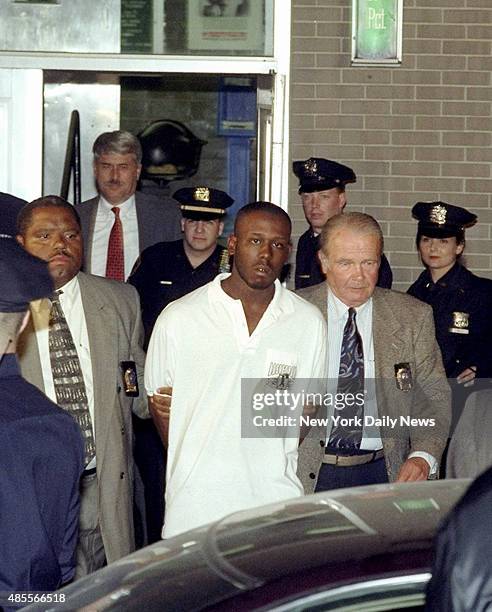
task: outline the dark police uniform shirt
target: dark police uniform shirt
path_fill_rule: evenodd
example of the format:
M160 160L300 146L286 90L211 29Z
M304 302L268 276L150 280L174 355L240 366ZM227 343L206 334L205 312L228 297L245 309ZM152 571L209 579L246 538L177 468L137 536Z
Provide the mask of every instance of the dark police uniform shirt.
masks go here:
M53 403L35 387L21 377L16 355L8 354L0 361L0 546L0 592L51 591L72 578L75 567L75 553L78 531L79 501L79 482L84 466L84 444L79 427L71 416ZM4 601L5 609L10 609L9 602Z
M411 295L431 305L433 310L437 341L441 349L447 378L455 378L464 370L470 366L477 366L477 377L486 378L492 376L492 280L478 277L456 262L453 267L435 284L426 269L407 291Z
M315 236L310 228L299 238L296 257L295 285L295 289L313 286L324 281L325 277L321 269L317 255L319 248L319 236ZM377 286L384 288L390 289L392 285L393 275L388 261L383 253L381 260L378 279Z
M146 340L145 345L147 345L155 322L163 308L173 301L183 296L213 280L218 273L229 271L229 257L226 249L218 245L212 254L201 264L197 268L193 268L186 255L182 240L172 242L162 242L154 245L144 250L141 255L137 266L129 279L130 283L136 288L140 296L141 308Z

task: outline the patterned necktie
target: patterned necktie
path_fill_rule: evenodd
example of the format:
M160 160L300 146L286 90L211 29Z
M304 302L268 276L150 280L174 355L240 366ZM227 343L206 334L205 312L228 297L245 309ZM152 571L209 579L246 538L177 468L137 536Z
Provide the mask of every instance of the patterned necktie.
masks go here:
M121 281L125 280L124 258L123 235L123 229L120 217L120 207L114 207L111 209L115 216L114 223L110 233L108 245L106 269L105 277Z
M59 295L62 291L57 291L52 297L52 304L49 325L49 352L56 397L56 403L71 414L81 428L85 442L85 465L89 463L95 455L95 444L85 385L79 359L73 339L60 303Z
M341 351L337 395L342 398L342 405L340 410L335 410L335 416L341 417L337 425L333 425L330 435L328 447L340 449L359 449L362 438L362 424L364 416L364 360L362 339L358 331L356 321L356 312L355 308L349 308L347 322L344 328ZM349 423L341 424L344 419L350 419Z

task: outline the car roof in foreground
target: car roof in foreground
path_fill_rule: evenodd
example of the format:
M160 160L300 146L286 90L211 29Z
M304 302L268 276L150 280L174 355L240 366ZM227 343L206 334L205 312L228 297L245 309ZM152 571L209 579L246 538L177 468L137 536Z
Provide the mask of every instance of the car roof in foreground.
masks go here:
M418 554L424 550L427 564L434 533L439 522L462 495L469 484L469 480L445 480L403 484L377 485L326 492L231 515L219 522L149 546L57 592L66 596L66 602L57 602L52 608L31 606L31 610L74 610L93 604L90 610L134 610L141 606L148 612L155 609L178 610L199 610L274 581L305 573L315 575L320 568L332 567L333 582L348 580L350 573L362 572L370 559L375 573L379 569L378 559L404 554L410 567L419 565Z

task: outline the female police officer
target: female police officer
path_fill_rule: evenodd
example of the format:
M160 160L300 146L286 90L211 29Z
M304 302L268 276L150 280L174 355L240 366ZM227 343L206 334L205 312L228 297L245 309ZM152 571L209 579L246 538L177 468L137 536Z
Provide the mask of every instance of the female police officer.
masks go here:
M441 349L445 370L453 390L454 422L458 416L456 410L461 408L466 395L463 386L477 378L486 378L492 376L492 281L474 275L461 264L460 259L465 247L464 229L476 223L477 217L465 209L442 202L419 202L412 208L412 214L418 221L416 243L421 258L426 268L408 290L409 294L430 304L433 309L437 340Z

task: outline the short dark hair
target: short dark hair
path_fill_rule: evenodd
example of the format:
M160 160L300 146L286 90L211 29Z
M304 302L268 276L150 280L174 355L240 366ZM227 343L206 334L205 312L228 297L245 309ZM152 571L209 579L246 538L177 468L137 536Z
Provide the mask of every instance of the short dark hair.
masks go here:
M444 235L441 237L455 237L457 245L465 245L466 242L465 237L465 229L456 229L452 235ZM416 244L418 250L420 242L422 236L427 236L426 231L418 230L416 237ZM428 236L431 237L437 237L435 236Z
M79 215L75 207L66 200L56 195L51 195L47 196L44 196L26 204L21 209L17 217L17 233L23 236L25 236L27 229L31 222L33 213L37 209L50 207L63 208L70 211L80 230L81 227L81 223Z
M270 202L262 201L255 201L244 206L238 211L234 225L234 233L236 233L237 226L241 219L253 213L258 212L266 213L272 216L284 219L288 223L289 229L289 234L292 230L292 223L289 215L281 207Z

